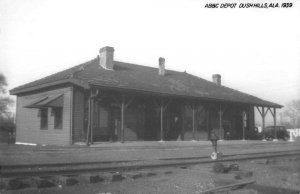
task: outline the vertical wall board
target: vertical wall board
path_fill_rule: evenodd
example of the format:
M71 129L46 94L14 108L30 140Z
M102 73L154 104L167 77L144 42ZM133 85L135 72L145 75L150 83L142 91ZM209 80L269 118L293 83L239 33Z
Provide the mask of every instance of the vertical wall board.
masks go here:
M16 119L17 126L16 131L16 142L33 143L39 144L56 145L68 145L70 141L70 106L71 88L67 87L33 94L21 96L17 96L17 112L18 116ZM50 95L55 95L58 94L64 94L63 113L63 123L62 129L54 129L54 117L51 113L51 108L48 109L48 130L40 130L40 118L38 114L39 109L35 108L25 108L24 106L31 104L37 100Z

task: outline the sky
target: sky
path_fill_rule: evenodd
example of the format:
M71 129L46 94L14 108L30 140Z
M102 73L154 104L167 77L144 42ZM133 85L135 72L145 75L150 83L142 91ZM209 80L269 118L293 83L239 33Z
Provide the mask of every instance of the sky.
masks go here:
M147 66L158 67L158 58L163 56L166 60L166 68L179 71L185 71L208 80L216 73L221 74L223 85L254 95L260 98L284 105L291 100L300 98L300 1L288 0L293 3L293 8L255 9L212 9L204 8L205 4L210 2L221 3L256 2L251 0L231 0L225 1L189 0L81 0L0 0L0 72L6 76L9 84L8 89L36 80L97 57L100 47L111 46L115 48L115 60L139 64ZM262 2L281 2L266 0Z

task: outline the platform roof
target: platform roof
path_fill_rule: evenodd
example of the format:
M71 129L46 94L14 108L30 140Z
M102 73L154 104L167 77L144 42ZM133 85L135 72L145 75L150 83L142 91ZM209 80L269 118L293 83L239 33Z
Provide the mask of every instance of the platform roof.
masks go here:
M101 87L115 89L120 89L139 92L147 92L156 95L167 95L172 96L196 98L204 100L213 100L239 103L270 107L281 108L282 105L267 101L251 95L224 86L220 86L214 83L188 73L169 70L166 70L164 76L158 75L158 68L150 67L122 62L114 61L114 70L109 70L102 68L99 64L99 58L95 58L95 59L79 65L32 82L18 87L11 90L10 93L16 95L41 89L48 87L66 83L70 83L87 89L91 87Z

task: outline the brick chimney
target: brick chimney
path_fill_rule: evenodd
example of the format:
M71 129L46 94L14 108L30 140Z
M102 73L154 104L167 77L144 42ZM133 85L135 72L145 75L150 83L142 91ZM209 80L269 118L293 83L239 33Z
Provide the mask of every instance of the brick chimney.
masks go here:
M221 84L221 75L219 74L213 74L212 77L213 82L218 85L220 86Z
M100 56L99 65L101 66L105 69L109 70L113 70L114 66L114 48L112 47L107 46L102 48L101 48L99 52L99 58Z
M160 57L159 60L159 67L158 71L159 75L164 76L165 74L165 58Z

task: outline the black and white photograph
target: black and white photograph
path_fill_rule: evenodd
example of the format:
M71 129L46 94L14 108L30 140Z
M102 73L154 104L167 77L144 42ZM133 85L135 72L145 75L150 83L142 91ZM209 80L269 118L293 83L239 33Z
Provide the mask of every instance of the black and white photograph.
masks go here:
M0 194L172 194L300 194L300 1L295 0L54 0L0 0Z

